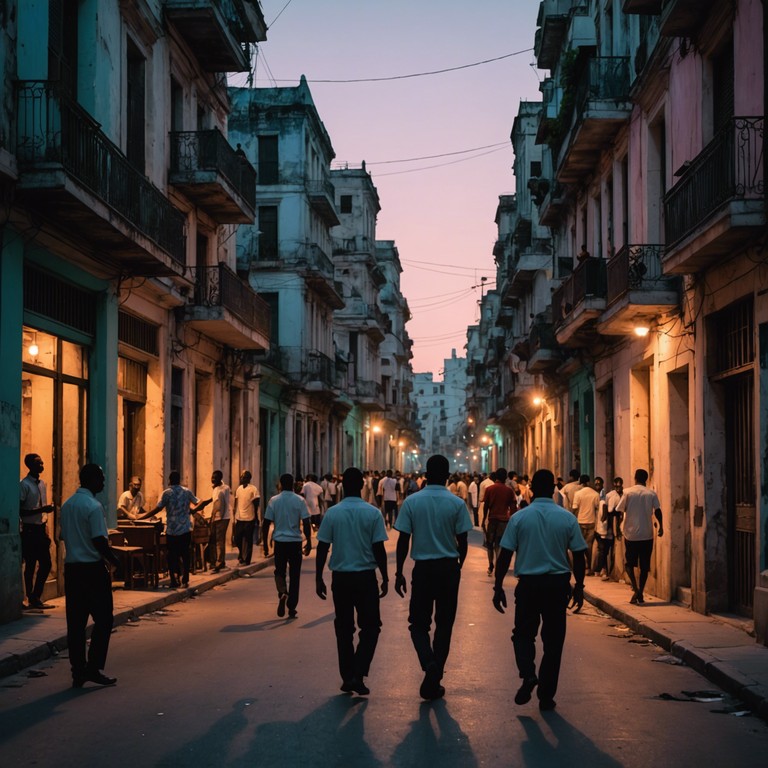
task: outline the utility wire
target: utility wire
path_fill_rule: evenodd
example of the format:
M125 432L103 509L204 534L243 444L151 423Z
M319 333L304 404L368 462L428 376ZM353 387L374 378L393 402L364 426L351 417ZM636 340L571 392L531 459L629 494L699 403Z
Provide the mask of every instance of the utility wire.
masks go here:
M292 0L288 0L272 21L267 27L269 30L279 18L288 6L291 4Z
M399 171L390 172L381 174L376 174L377 179L387 176L404 174L422 171L460 163L479 158L491 154L498 152L507 147L499 147L470 157L424 167ZM504 142L505 146L508 142Z
M508 140L479 147L433 155L402 159L402 160L376 161L374 162L366 161L366 166L388 164L392 164L410 162L433 159L450 156L469 153L487 149L494 148L509 144Z

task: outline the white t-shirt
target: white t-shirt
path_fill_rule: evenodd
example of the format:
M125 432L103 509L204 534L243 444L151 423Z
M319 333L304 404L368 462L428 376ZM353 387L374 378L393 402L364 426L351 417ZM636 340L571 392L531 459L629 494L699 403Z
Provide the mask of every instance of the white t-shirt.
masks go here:
M313 481L306 481L302 488L302 494L304 497L310 515L317 515L321 514L321 510L319 500L323 493L323 488L317 483Z
M241 521L250 521L255 520L256 516L254 501L260 498L259 492L256 486L252 484L248 484L244 486L240 483L235 490L234 508L235 510L234 519Z
M213 488L212 493L212 510L211 521L222 520L228 520L231 518L230 489L228 485L222 484Z
M623 512L622 531L624 538L630 541L641 541L653 539L653 518L654 510L660 508L660 502L655 492L643 485L636 485L625 489L623 494L616 507L617 512Z
M596 522L596 517L599 505L599 494L592 488L588 486L583 486L573 496L572 508L577 517L577 522L581 525L594 525Z

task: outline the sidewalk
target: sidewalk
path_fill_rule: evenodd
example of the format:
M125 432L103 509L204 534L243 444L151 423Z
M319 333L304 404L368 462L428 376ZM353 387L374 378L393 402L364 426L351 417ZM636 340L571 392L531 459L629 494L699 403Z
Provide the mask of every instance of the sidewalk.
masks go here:
M585 599L632 630L646 637L729 693L739 698L757 715L768 721L768 648L758 644L745 630L746 622L732 621L716 616L705 616L647 595L645 605L629 605L631 593L628 586L614 582L603 582L597 578L586 578ZM17 621L0 626L0 677L8 676L46 660L66 648L64 597L49 601L57 607L50 610L28 611ZM218 574L207 572L191 575L189 589L170 590L165 579L158 590L114 590L115 626L120 625L231 580L271 567L272 557L244 566L237 566L234 553L229 553L228 560L234 566Z

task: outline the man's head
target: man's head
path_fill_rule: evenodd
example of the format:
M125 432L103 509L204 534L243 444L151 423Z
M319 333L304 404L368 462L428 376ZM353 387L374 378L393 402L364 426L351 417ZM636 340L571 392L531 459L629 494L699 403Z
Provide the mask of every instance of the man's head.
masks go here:
M505 467L501 467L496 469L494 476L495 482L505 483L507 477L507 471Z
M596 476L594 482L594 487L597 492L598 490L598 493L602 491L604 486L604 481L602 477L598 476Z
M211 478L211 482L213 487L217 487L222 484L223 478L223 473L219 470L215 470L212 474Z
M344 472L342 478L342 484L345 497L353 496L360 497L364 482L363 473L357 467L349 467Z
M130 492L134 496L141 490L142 484L142 479L137 476L133 476L130 480L129 487Z
M580 474L578 470L574 469L572 469L569 473L569 477L570 481L574 482L578 482L579 480Z
M580 485L585 486L589 485L590 481L590 476L587 474L584 474L580 475L579 480Z
M618 476L613 479L613 486L616 491L620 493L623 491L623 478Z
M39 454L33 453L29 453L24 457L24 462L30 473L34 475L39 475L44 470L44 463Z
M390 469L389 468L386 472L386 476L389 478L393 476L392 470Z
M95 463L86 464L80 469L79 476L80 486L91 491L94 495L101 492L104 488L105 480L102 468Z
M426 475L428 484L432 484L445 485L450 473L449 461L444 455L436 454L428 458L426 466Z
M170 472L169 477L169 485L180 485L180 472L175 470Z
M293 475L289 473L285 473L280 476L279 484L282 491L292 491L294 486L294 479Z
M635 482L640 485L645 485L647 481L649 476L647 471L643 469L637 469L634 476Z
M240 481L243 487L247 486L251 482L252 476L249 470L242 470L240 477Z
M555 487L555 479L553 473L547 469L540 469L535 472L530 483L530 488L534 498L545 497L552 498Z

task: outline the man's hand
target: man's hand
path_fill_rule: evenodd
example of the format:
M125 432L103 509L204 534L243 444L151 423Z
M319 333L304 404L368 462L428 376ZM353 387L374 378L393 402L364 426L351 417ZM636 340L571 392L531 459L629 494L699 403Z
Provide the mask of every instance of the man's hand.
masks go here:
M495 609L502 614L506 612L504 610L507 606L507 602L505 593L502 587L495 588L492 601Z
M400 597L404 597L407 590L405 577L404 577L402 573L395 575L395 591Z
M662 537L663 535L663 528L661 524L659 524L658 529L658 537Z
M584 599L584 585L576 584L573 588L571 601L568 607L574 609L573 613L579 613L583 605Z
M388 593L388 586L389 582L387 581L382 581L380 589L379 598L384 598Z
M316 577L316 592L317 596L324 600L326 599L327 591L326 586L322 577Z
M303 554L305 557L309 555L311 551L312 547L310 542L308 540L303 549Z

